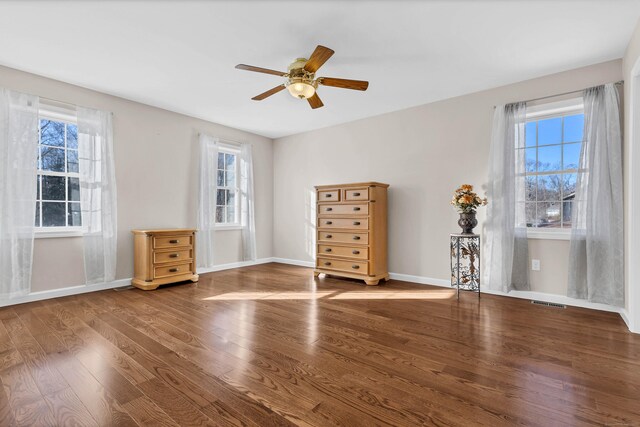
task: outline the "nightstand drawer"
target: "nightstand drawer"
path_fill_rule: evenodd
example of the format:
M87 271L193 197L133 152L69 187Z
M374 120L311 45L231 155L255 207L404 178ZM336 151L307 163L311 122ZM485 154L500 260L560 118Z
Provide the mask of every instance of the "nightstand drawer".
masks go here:
M189 274L193 274L192 263L186 263L184 264L173 265L167 266L159 266L154 268L154 279L165 277L182 275Z
M193 257L193 253L192 249L177 249L174 251L169 251L157 252L157 251L153 253L153 263L156 264L171 262L182 261L190 261Z
M359 247L339 246L335 245L319 244L318 247L318 256L332 256L340 257L355 258L364 260L368 259L368 247Z
M318 191L317 193L318 199L317 197L317 202L336 202L340 201L340 191L336 189L337 190L328 190Z
M351 233L345 232L323 231L318 231L318 241L331 242L345 243L354 244L362 244L364 245L368 244L368 233Z
M153 246L155 249L164 248L179 247L192 246L193 242L192 235L175 235L177 236L172 236L164 237L166 236L158 237L153 237Z
M356 274L368 275L368 262L364 261L355 261L341 260L326 258L320 258L320 256L317 260L317 268L329 270L334 270L353 273Z
M318 215L368 215L369 211L367 202L360 204L326 204L318 205Z
M318 227L321 228L349 229L357 229L368 230L368 218L318 218Z

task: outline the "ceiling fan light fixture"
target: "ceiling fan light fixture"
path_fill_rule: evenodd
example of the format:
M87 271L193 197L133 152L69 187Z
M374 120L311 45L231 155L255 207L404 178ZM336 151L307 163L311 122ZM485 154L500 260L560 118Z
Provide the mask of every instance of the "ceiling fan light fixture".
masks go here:
M306 99L312 97L315 93L316 89L312 84L302 81L295 81L290 83L287 87L288 91L294 97L300 99Z
M363 81L346 79L323 77L316 78L316 73L321 66L334 54L334 51L322 45L318 45L309 58L298 58L288 66L288 72L284 72L243 64L236 65L237 69L274 75L284 78L284 82L250 99L257 101L261 101L287 88L288 92L294 97L298 99L306 99L309 105L313 110L325 106L317 93L317 85L332 86L337 88L364 91L368 89L368 81Z

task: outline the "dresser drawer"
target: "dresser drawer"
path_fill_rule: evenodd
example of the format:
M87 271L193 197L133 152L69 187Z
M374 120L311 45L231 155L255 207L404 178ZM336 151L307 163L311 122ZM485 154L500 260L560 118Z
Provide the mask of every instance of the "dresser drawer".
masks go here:
M322 269L333 270L348 272L356 274L368 275L368 262L364 261L354 261L340 260L327 258L323 258L317 257L317 267Z
M318 244L318 256L329 256L344 257L361 259L365 260L368 259L368 247L358 247L340 246L325 244Z
M368 230L368 218L318 218L318 227L321 228L349 229L357 229Z
M186 263L182 264L166 266L158 266L154 267L154 279L172 276L176 276L188 274L192 274L193 270L192 263Z
M326 204L318 205L318 215L343 215L347 214L360 215L367 215L369 211L367 202L360 204Z
M177 249L173 251L153 252L153 262L154 264L170 262L183 261L190 261L193 257L193 253L192 249Z
M356 188L354 189L348 189L344 190L345 196L344 194L344 199L348 201L352 201L369 200L369 188Z
M322 231L318 231L318 242L333 242L355 244L353 243L368 245L368 233L352 233L344 232Z
M318 195L317 201L320 202L336 202L340 201L340 190L335 189L337 190L324 190L318 191L317 195Z
M187 247L193 245L193 235L179 235L175 236L164 236L153 236L153 245L154 249L166 248L179 247Z

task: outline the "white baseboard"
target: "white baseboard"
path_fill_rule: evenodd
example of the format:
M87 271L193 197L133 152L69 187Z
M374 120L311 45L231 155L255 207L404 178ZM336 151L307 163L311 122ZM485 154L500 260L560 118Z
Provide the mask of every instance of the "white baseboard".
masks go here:
M449 280L430 278L431 277L418 276L396 273L389 272L390 279L409 282L439 286L444 287L451 287Z
M250 266L255 265L268 263L273 262L273 258L263 258L252 261L243 261L231 263L216 265L211 267L203 268L197 268L197 273L201 274L219 271Z
M0 307L2 307L19 304L43 300L92 292L128 286L131 285L131 277L110 282L90 285L80 285L44 291L33 292L23 296L0 301ZM252 261L247 261L217 265L210 268L197 269L197 273L199 274L249 266L273 262L273 258L265 258Z
M626 311L622 308L603 304L589 302L560 295L529 291L512 291L508 293L486 289L482 289L482 293L517 298L541 301L562 304L569 306L585 308L604 311L619 313L629 328L629 323ZM450 288L450 281L446 279L441 279L390 272L389 274L391 279L421 284L425 284ZM314 267L314 262L287 259L283 258L272 258L273 262L293 265L305 267Z
M0 301L0 307L2 307L19 304L55 298L92 292L128 286L131 284L131 279L120 279L115 281L98 284L73 286L44 291L33 292L23 296Z
M621 314L622 308L599 303L595 303L583 300L573 298L561 295L530 291L511 291L507 293L501 291L491 290L489 289L481 291L484 293L503 296L540 301L566 305L576 307L585 308L603 311L613 312Z
M620 314L623 320L629 329L630 330L633 332L639 333L637 332L639 331L634 331L632 328L632 327L628 314L627 310L625 308L621 308L620 310Z
M289 259L281 258L273 257L275 258L271 258L271 262L286 264L304 267L314 268L316 264L312 261L305 261Z

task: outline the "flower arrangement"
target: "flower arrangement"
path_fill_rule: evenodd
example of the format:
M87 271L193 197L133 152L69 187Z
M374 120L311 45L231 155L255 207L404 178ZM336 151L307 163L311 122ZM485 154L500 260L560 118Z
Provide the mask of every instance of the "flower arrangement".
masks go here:
M465 183L455 190L451 203L460 213L475 213L478 207L487 205L488 201L487 198L480 198L473 190L473 186Z

